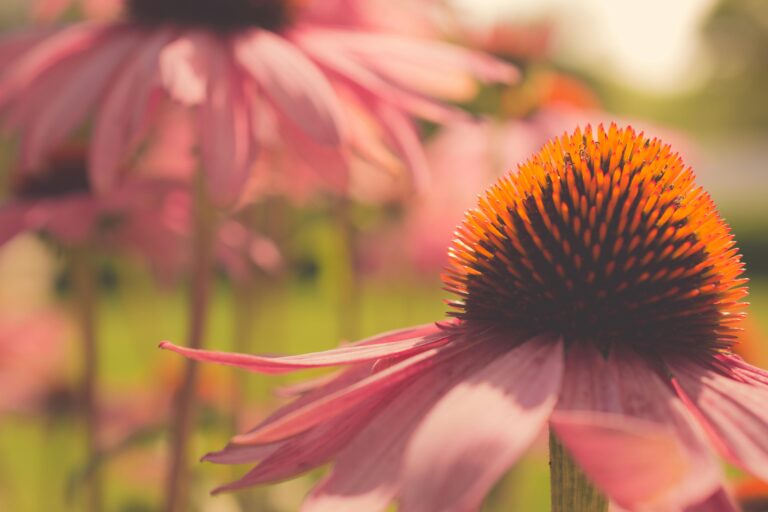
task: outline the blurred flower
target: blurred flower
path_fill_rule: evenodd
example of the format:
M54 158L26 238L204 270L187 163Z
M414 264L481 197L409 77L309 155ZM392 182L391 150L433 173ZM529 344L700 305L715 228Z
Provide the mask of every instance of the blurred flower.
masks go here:
M166 342L160 345L190 357L270 374L337 365L347 367L328 381L319 381L248 433L236 436L228 447L205 458L218 463L260 463L240 480L218 489L230 490L289 478L334 460L333 470L308 497L303 510L382 510L395 498L403 511L474 510L492 486L549 423L578 465L614 503L626 510L732 510L712 449L759 478L768 478L768 372L751 366L731 353L746 292L740 259L729 229L681 159L657 139L650 140L630 129L600 128L554 139L515 173L506 175L487 191L457 229L444 284L455 295L449 321L388 333L331 351L289 357L255 356L185 349Z
M95 195L90 186L84 147L72 144L53 151L46 162L35 171L14 174L10 199L0 206L0 246L24 231L42 232L62 244L70 246L88 243L105 250L120 250L143 256L164 274L177 268L181 238L177 237L167 222L169 218L166 212L172 192L180 186L170 180L133 178L105 195Z
M256 2L241 0L213 3L206 0L128 0L125 5L130 21L109 24L85 22L54 31L35 32L31 40L23 35L11 35L7 44L20 53L9 60L0 74L0 105L7 125L21 133L20 160L23 169L38 168L52 150L85 121L90 113L94 116L89 158L92 182L98 192L112 188L124 172L126 159L142 144L160 106L166 99L194 110L195 133L212 198L220 205L230 205L241 197L258 154L262 156L255 181L272 180L258 175L273 172L295 172L287 183L300 188L298 177L311 177L331 190L345 191L349 159L360 159L399 173L405 160L418 181L424 177L424 163L412 115L439 122L459 116L461 112L438 101L469 98L475 91L475 79L508 81L515 77L515 68L484 55L441 42L386 33L353 30L345 10L322 8L322 1L296 4L283 0ZM328 16L329 11L345 14L341 21ZM14 55L1 44L0 54Z
M62 360L66 352L66 342L71 333L65 319L53 310L40 310L33 312L15 313L6 307L0 316L0 394L0 414L11 412L35 412L45 408L52 391L58 387L65 377L63 370Z

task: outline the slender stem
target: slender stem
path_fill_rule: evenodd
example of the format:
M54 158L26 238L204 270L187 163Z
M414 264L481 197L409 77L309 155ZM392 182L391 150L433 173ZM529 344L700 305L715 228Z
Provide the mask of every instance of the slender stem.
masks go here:
M86 246L74 251L72 255L72 280L77 302L76 306L83 353L83 366L81 380L81 397L85 424L87 459L85 468L89 468L85 476L86 510L90 512L97 512L102 510L103 491L101 474L94 464L100 456L99 433L99 416L97 391L98 377L97 316L98 281L94 258Z
M362 288L356 263L357 233L352 217L351 202L345 198L340 198L335 206L334 216L339 234L341 249L341 255L340 259L342 264L339 274L338 326L341 339L349 341L355 339L358 334L361 311L361 302Z
M234 317L233 322L233 348L235 352L242 353L252 352L251 347L253 339L254 321L254 312L256 305L256 296L255 291L256 285L254 276L250 276L241 282L233 283L233 294L235 302L233 306ZM246 372L232 372L231 418L232 422L231 429L233 434L238 433L241 426L241 416L244 404L244 390L247 386L248 376Z
M188 328L187 347L198 349L203 347L203 339L206 325L213 265L213 242L216 228L212 210L209 205L203 184L199 182L196 187L193 228L191 278L188 311ZM169 512L180 512L188 510L189 475L188 462L188 446L196 415L195 393L198 369L195 361L186 360L181 386L176 395L171 428L171 444L167 478L165 510Z
M552 512L605 512L608 508L607 501L591 483L576 465L553 432L550 430L549 440L550 450L550 472Z

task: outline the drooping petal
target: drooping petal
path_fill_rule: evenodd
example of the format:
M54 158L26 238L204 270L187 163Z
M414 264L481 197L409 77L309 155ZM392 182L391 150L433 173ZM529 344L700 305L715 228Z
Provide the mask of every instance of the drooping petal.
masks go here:
M20 164L23 169L34 169L40 166L50 151L63 142L66 137L83 122L86 116L104 92L115 72L136 43L136 35L128 32L115 30L112 37L105 44L92 47L85 52L64 62L37 76L32 86L37 88L37 94L48 95L40 105L31 105L28 109L34 110L36 114L25 117L11 114L11 118L19 119L23 133L21 148ZM20 105L21 112L26 107ZM28 96L27 101L33 100Z
M336 374L331 376L327 381L312 388L288 404L281 407L249 432L253 432L265 426L275 423L285 416L329 395L337 392L371 375L373 363L363 363L348 367ZM252 444L246 445L231 443L222 450L208 454L203 459L216 463L236 463L229 461L237 460L244 462L255 462L267 456L281 446L279 442L260 445Z
M341 108L338 98L330 84L320 70L293 45L282 37L263 30L256 30L240 38L235 44L235 51L239 64L248 71L282 112L316 141L328 145L337 145L342 141Z
M459 383L437 402L415 431L405 456L401 510L407 512L454 510L475 510L493 485L524 451L544 426L555 404L563 371L562 342L537 336L500 356Z
M241 70L234 64L229 49L225 49L222 42L211 39L208 49L208 69L209 83L206 99L200 110L200 132L203 166L213 202L218 206L225 207L233 205L242 193L256 158L258 147L253 137L251 110L259 100L247 87Z
M566 357L566 370L561 398L550 422L562 442L585 472L614 502L627 509L674 510L702 501L719 487L721 476L708 448L704 434L671 389L648 364L634 354L619 354L615 349L607 359L589 346L574 346Z
M417 376L440 361L438 356L440 348L423 351L389 366L349 386L311 402L307 405L262 426L249 433L236 436L234 442L241 444L273 442L284 439L306 430L346 412L364 401L386 392L403 382Z
M197 40L193 32L175 40L164 48L159 58L160 74L162 82L170 97L183 105L194 106L201 104L205 97L208 83L206 72L205 57L199 46L205 42Z
M351 88L355 88L384 100L406 111L437 122L467 119L467 115L459 109L449 106L416 91L400 88L384 79L365 66L339 51L334 37L321 30L303 28L291 32L291 40L299 46L323 68L333 75L343 78L342 82Z
M446 349L442 362L427 370L393 398L380 412L344 449L337 457L333 470L312 492L303 505L302 512L375 512L384 509L400 490L404 454L415 430L436 401L454 386L489 362L501 352L498 345L473 338L471 342L456 344L456 350L450 352Z
M689 406L694 414L701 419L708 433L712 436L714 443L730 461L762 479L768 480L768 384L757 381L740 381L723 374L717 370L686 362L670 363L678 393Z
M476 92L475 83L477 79L488 81L511 82L519 76L514 66L484 54L439 41L406 37L388 34L380 34L335 30L324 30L325 36L333 39L339 51L381 76L385 80L402 88L430 96L453 100L466 100Z
M159 55L163 48L175 35L172 29L161 29L154 32L145 39L142 44L126 61L113 81L96 117L93 134L89 148L89 171L93 188L99 191L105 191L115 186L122 164L128 155L129 149L136 144L153 110L151 94L159 88L157 67Z
M360 343L327 351L293 356L260 356L183 348L168 342L162 342L159 347L171 350L195 360L235 366L251 371L270 374L283 373L302 369L352 364L384 358L401 357L428 349L448 342L447 336L436 328L434 333L424 333L416 336L389 342L379 342L368 344Z
M18 59L11 63L11 67L4 70L0 84L0 104L4 104L9 98L9 94L13 95L27 88L32 81L55 65L72 56L93 48L98 44L109 30L107 26L89 23L82 23L64 29L49 37L41 38L39 43L28 48L24 44L17 49L26 50Z
M411 120L396 109L386 104L380 104L376 110L380 116L380 121L383 127L393 140L411 171L414 189L418 191L426 190L429 182L429 165L416 128Z

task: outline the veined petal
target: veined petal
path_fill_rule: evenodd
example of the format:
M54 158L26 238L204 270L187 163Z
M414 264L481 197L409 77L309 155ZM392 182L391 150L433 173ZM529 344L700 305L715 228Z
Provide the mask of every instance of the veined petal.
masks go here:
M561 399L550 421L559 438L588 476L618 505L633 510L676 510L701 501L712 494L720 486L721 474L708 448L704 434L671 389L648 364L634 354L619 354L615 349L607 359L590 346L574 346L566 357L566 369Z
M242 72L233 62L229 51L220 46L223 42L211 39L208 49L208 65L209 83L206 99L200 110L200 129L202 156L204 168L213 201L217 206L230 206L235 203L241 194L250 174L257 155L258 147L253 135L251 110L258 99L247 88Z
M39 166L47 156L48 152L57 146L76 128L83 122L87 114L104 92L123 60L133 48L137 41L135 33L115 31L112 38L103 45L93 47L44 73L37 75L36 81L42 89L38 91L49 95L43 106L32 106L33 114L21 119L21 128L23 132L20 163L23 169L33 169Z
M669 363L675 379L676 390L695 415L700 418L717 446L730 461L762 479L768 480L768 385L757 381L739 381L716 370L689 363Z
M158 88L157 75L157 63L159 55L163 48L175 35L171 29L162 29L154 32L145 39L138 50L128 58L113 81L97 115L89 151L89 171L92 184L96 190L105 191L115 186L122 163L127 156L129 148L136 144L142 130L151 114L152 109L151 93Z
M239 64L248 71L282 112L316 141L328 145L338 145L342 139L341 110L338 98L322 72L290 42L279 36L263 30L256 30L240 38L235 44L235 51Z
M344 365L374 360L382 358L400 357L423 351L448 342L447 334L438 332L390 342L382 342L346 346L322 352L291 356L261 356L202 350L182 348L169 342L161 342L160 348L168 349L195 360L218 363L242 368L251 371L274 374L309 368Z
M440 348L426 350L400 361L334 393L326 395L247 434L236 436L233 441L239 444L262 443L281 440L307 430L354 407L365 400L370 399L422 373L439 362L438 355Z
M27 88L38 76L66 59L97 47L99 42L110 30L108 26L91 23L82 23L63 29L56 34L41 40L38 44L32 46L24 53L11 63L11 67L5 70L0 81L0 104L3 104L10 99L8 94L15 94Z
M563 370L562 341L537 337L505 353L467 377L439 399L414 432L405 456L404 472L402 476L401 508L402 512L450 511L467 511L476 509L496 481L519 457L545 425L556 402Z
M311 493L301 508L302 512L376 512L384 509L401 488L403 460L413 434L436 401L453 387L501 353L497 344L485 343L479 336L457 344L454 351L446 350L440 363L425 371L383 407L378 416L357 434L338 456L332 471Z
M417 91L401 88L394 84L387 81L365 66L346 55L337 48L334 38L318 30L303 28L291 32L291 40L299 46L320 65L331 73L343 78L348 85L366 93L375 96L409 112L437 122L444 122L454 120L466 120L469 116L458 108L445 105Z
M324 36L334 41L338 49L376 73L385 80L402 88L430 96L453 100L467 99L476 92L475 80L511 82L519 76L514 66L490 56L444 42L386 34L368 33L325 29Z

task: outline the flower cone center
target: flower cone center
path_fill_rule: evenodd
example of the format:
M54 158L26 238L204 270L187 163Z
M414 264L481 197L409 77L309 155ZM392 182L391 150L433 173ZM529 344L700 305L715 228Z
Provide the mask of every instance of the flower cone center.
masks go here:
M635 133L631 128L603 130L602 125L595 133L589 128L550 142L539 153L495 184L459 227L450 254L452 263L443 278L449 290L459 295L451 313L466 320L531 332L554 331L569 341L588 340L606 351L615 345L627 345L644 352L712 352L731 346L735 337L736 323L743 317L741 299L745 296L740 258L727 225L718 214L709 196L694 184L694 174L668 146Z
M289 22L290 6L287 0L127 0L127 9L132 19L144 24L167 24L188 25L223 31L237 30L252 27L258 27L277 32Z
M26 172L19 175L12 187L13 196L19 199L32 199L59 198L71 195L90 193L91 191L87 169L85 150L80 146L63 147L52 153L43 167L33 172Z

